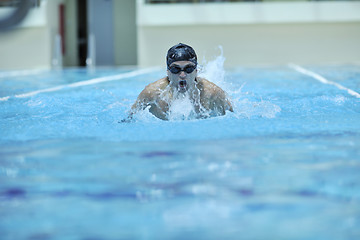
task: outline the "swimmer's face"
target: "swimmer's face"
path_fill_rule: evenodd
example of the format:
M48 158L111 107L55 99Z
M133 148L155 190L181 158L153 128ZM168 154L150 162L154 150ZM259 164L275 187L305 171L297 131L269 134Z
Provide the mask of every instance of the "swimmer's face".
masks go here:
M174 62L169 66L167 71L170 83L170 86L178 91L183 93L195 87L195 79L197 75L197 71L196 66L193 62L189 61L176 61L178 62Z

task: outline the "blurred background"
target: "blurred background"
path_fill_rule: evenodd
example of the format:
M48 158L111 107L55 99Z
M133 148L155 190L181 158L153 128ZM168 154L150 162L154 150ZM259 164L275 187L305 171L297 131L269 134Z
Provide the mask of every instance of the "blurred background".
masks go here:
M195 48L200 61L211 60L220 54L220 45L226 59L225 66L231 67L238 66L280 65L292 62L300 64L333 64L360 63L360 1L354 1L264 0L148 0L0 0L0 70L39 68L80 67L87 66L137 66L141 67L156 66L164 66L166 52L171 46L180 42L187 43Z

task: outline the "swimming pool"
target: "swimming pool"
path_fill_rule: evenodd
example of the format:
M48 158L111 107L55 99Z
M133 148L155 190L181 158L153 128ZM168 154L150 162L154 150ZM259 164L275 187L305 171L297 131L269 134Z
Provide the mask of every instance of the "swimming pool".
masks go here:
M225 70L215 65L222 61L215 61L208 65L203 74L225 89L231 98L234 106L234 113L229 112L224 116L200 120L182 120L162 121L145 112L138 114L132 123L119 123L145 85L164 76L164 69L100 69L90 72L85 69L66 69L62 71L35 70L0 73L0 234L3 239L222 239L360 239L360 97L360 69L358 65L299 66L295 65L257 68L241 67Z

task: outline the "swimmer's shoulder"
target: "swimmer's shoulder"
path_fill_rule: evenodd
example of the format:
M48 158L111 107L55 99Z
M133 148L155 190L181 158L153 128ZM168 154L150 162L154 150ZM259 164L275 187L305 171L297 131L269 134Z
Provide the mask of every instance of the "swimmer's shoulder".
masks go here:
M220 105L224 107L224 114L226 109L232 112L233 112L233 108L231 103L227 96L226 92L221 88L215 84L204 78L197 78L199 88L202 93L200 94L202 95L201 99L204 106L209 106L207 107L211 108L211 105L215 103L215 105ZM205 99L210 99L213 101L205 101Z
M218 86L214 83L204 78L198 77L197 78L198 83L198 87L202 92L203 90L205 94L209 96L219 96L219 93L221 96L225 96L225 92Z
M163 78L151 83L145 87L146 90L153 91L162 90L166 88L168 86L169 82L167 77L165 77Z
M145 87L141 94L144 95L150 96L153 95L157 95L161 93L161 91L162 91L168 86L169 82L167 77L165 77L163 78L151 83Z

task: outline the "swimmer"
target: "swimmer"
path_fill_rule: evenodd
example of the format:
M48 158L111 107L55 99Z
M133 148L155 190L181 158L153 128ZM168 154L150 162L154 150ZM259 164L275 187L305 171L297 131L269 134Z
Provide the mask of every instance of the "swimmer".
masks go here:
M185 44L179 43L169 49L166 57L167 67L167 76L146 86L144 90L139 95L132 107L128 118L121 122L126 122L131 120L134 114L149 107L149 111L158 118L164 120L168 120L171 113L171 104L176 100L180 100L187 97L193 106L195 118L204 118L223 115L228 111L233 112L233 108L224 91L219 87L213 83L205 79L197 76L197 57L193 48Z

